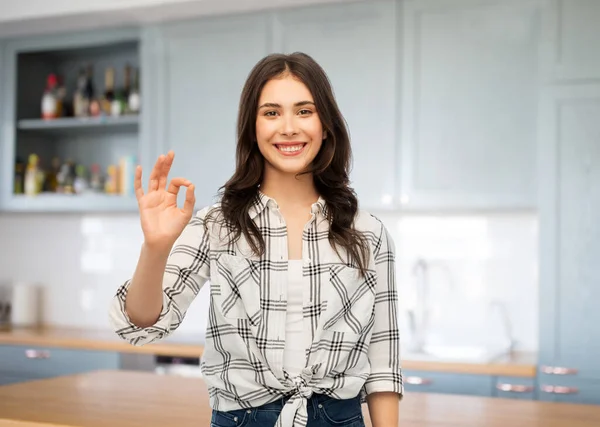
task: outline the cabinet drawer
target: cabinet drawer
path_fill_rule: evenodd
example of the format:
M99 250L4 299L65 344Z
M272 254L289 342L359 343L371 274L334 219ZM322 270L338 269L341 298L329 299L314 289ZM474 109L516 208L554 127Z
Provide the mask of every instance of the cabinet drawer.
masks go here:
M518 399L523 400L536 400L536 384L534 378L510 377L501 376L499 377L495 377L492 394L494 397Z
M487 396L492 396L493 378L487 375L480 375L445 373L421 371L404 371L403 375L405 388L406 392L420 392Z
M578 378L543 375L539 380L538 391L537 391L539 400L557 402L564 402L600 405L600 381L596 380L589 380Z
M0 372L9 373L16 376L21 374L36 378L41 378L79 373L99 369L119 369L119 353L108 352L41 347L23 346L0 346Z

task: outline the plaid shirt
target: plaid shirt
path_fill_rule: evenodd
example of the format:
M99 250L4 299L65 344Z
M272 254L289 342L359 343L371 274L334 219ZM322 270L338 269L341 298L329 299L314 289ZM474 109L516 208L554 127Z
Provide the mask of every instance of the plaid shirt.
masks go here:
M283 368L287 299L287 229L275 200L260 193L249 214L265 238L265 252L261 258L255 256L243 236L233 244L228 242L225 231L211 221L205 223L208 207L195 214L174 246L168 259L163 285L163 309L156 323L148 328L136 327L123 309L130 280L119 288L110 308L111 322L117 334L134 345L142 345L165 337L180 325L189 306L206 281L210 282L210 305L206 341L201 363L203 378L208 385L211 408L223 411L261 406L282 397L290 397L279 417L278 426L305 426L307 422L307 400L314 392L340 399L350 399L360 394L363 403L367 394L385 391L404 394L401 374L394 244L382 222L371 214L359 210L354 227L363 232L371 245L366 277L361 277L345 251L339 248L343 263L328 241L329 224L326 218L326 204L322 198L311 207L312 217L303 230L303 274L309 278L303 297L304 329L311 343L305 350L306 366L300 375L293 378Z

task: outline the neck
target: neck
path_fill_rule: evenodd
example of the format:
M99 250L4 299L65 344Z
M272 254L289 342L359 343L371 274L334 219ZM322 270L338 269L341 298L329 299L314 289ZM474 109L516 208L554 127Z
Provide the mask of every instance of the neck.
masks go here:
M310 204L314 203L318 200L319 195L314 185L312 174L306 174L298 176L277 171L270 168L265 168L263 180L260 189L262 193L276 200L280 207L285 207Z

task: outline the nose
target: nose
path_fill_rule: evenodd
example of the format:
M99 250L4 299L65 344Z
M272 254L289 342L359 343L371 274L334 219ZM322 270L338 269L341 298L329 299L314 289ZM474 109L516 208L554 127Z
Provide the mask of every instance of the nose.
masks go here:
M283 115L281 122L281 127L280 131L281 135L288 136L292 136L297 134L298 132L297 126L294 115Z

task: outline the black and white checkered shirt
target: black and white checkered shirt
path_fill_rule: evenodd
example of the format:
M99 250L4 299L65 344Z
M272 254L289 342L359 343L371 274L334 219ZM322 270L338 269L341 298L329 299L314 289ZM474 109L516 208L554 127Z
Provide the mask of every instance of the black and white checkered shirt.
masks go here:
M225 411L259 406L285 396L291 396L279 417L278 426L305 426L307 421L307 400L314 392L344 399L381 391L403 393L397 311L398 299L395 277L394 243L383 223L373 215L360 210L354 226L364 233L371 246L366 277L360 277L358 269L342 249L343 262L329 243L325 201L321 198L312 207L312 217L303 230L303 272L308 284L303 296L304 329L311 343L305 350L307 363L300 376L292 377L283 368L286 319L288 247L286 225L275 200L259 192L259 198L248 212L266 240L265 253L260 258L253 255L244 236L234 244L227 243L226 231L211 222L206 233L204 225L209 207L198 212L191 220L174 246L168 260L163 286L163 309L155 325L143 329L130 322L124 308L129 280L118 289L110 311L111 322L119 336L135 345L142 345L165 337L180 325L190 304L206 282L210 282L210 304L206 341L201 364L203 377L209 388L210 404L213 409Z

